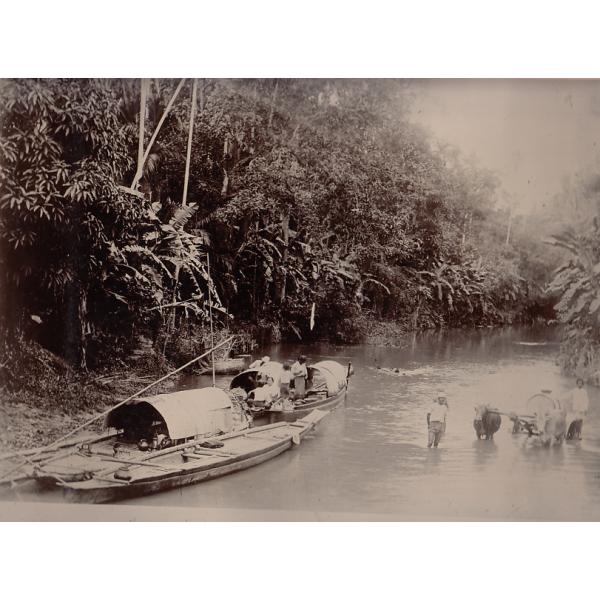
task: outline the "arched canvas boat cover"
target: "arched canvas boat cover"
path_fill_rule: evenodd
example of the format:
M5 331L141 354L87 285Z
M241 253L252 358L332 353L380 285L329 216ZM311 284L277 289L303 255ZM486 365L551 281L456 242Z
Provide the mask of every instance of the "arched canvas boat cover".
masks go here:
M307 367L310 384L308 390L315 392L325 390L328 396L333 395L339 391L340 387L337 378L329 371L325 369L320 369L314 366Z
M230 390L239 387L248 392L256 387L256 375L261 374L265 380L268 375L276 382L283 368L282 362L270 361L257 369L249 369L240 373L234 377L230 385Z
M323 379L326 386L328 395L335 394L346 385L347 377L347 371L345 367L335 361L321 361L309 367L308 367L311 380L313 381L313 388L318 388L322 383L318 381L317 373Z
M213 435L231 430L232 424L232 406L230 397L221 389L211 387L207 388L187 390L138 399L115 409L107 417L107 426L120 429L135 416L136 412L148 411L148 407L152 407L164 421L170 438L174 440L192 437L199 435Z

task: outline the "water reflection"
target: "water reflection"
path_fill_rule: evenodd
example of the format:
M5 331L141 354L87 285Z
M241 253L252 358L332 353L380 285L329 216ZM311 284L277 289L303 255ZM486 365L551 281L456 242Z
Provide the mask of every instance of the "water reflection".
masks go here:
M472 445L474 458L474 465L479 468L483 468L493 461L497 454L498 448L494 440L475 440Z

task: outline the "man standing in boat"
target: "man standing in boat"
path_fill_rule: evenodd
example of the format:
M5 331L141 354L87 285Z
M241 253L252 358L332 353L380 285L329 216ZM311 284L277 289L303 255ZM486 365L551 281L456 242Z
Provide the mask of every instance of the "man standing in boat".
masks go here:
M306 387L306 381L308 374L306 364L306 356L301 355L296 362L292 365L291 372L294 383L294 399L302 399L305 397Z
M437 447L445 431L446 419L448 408L445 396L440 393L427 412L428 438L428 448Z

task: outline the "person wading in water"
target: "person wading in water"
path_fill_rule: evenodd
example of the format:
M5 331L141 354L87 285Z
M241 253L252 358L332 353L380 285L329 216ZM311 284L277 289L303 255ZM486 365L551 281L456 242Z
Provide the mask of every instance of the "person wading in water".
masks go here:
M577 386L571 396L571 409L568 421L569 425L566 438L569 440L577 439L581 440L583 420L586 415L589 408L589 397L587 391L584 387L584 380L578 377L576 384Z
M446 419L448 408L445 396L443 394L439 394L437 400L433 402L427 414L428 436L428 448L437 447L445 431Z

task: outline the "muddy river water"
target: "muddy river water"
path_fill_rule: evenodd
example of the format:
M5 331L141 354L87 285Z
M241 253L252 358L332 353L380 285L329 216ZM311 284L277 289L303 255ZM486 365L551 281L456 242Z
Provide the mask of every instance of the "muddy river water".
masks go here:
M493 441L476 441L473 427L474 405L486 401L503 411L521 410L527 398L545 387L560 397L571 390L575 381L562 375L555 363L558 350L557 334L550 329L514 329L455 331L416 335L400 348L318 345L301 347L311 362L331 357L343 363L352 362L355 370L344 405L333 411L301 445L262 465L212 481L122 503L131 506L198 509L255 510L267 520L271 514L294 519L294 513L313 520L357 517L411 520L600 520L600 392L590 386L590 410L584 425L584 440L547 449L523 435L511 435L512 423L506 417ZM439 449L427 449L426 413L432 399L440 389L448 396L449 410L446 434ZM300 348L284 345L266 349L273 359L293 358ZM210 386L210 378L190 377L179 382L180 387ZM376 365L400 369L398 376L378 371ZM227 379L219 378L217 384L225 387Z
M313 346L301 348L313 362L331 357L343 363L352 362L355 370L345 404L331 414L301 446L261 466L222 479L135 501L146 504L314 512L316 518L333 513L374 513L407 519L432 519L587 520L600 518L600 393L590 387L590 411L584 426L584 440L549 449L540 447L522 435L512 436L511 423L506 417L493 441L476 441L473 426L474 405L484 400L504 411L519 410L530 396L546 387L559 396L570 393L574 380L562 376L555 363L558 350L556 331L513 328L500 330L452 331L414 336L402 348ZM439 449L426 449L426 411L437 390L445 391L450 405L446 434ZM284 345L267 349L273 359L293 358L300 348ZM401 375L382 374L375 365L400 369ZM208 385L211 381L198 378L185 381L185 385Z

